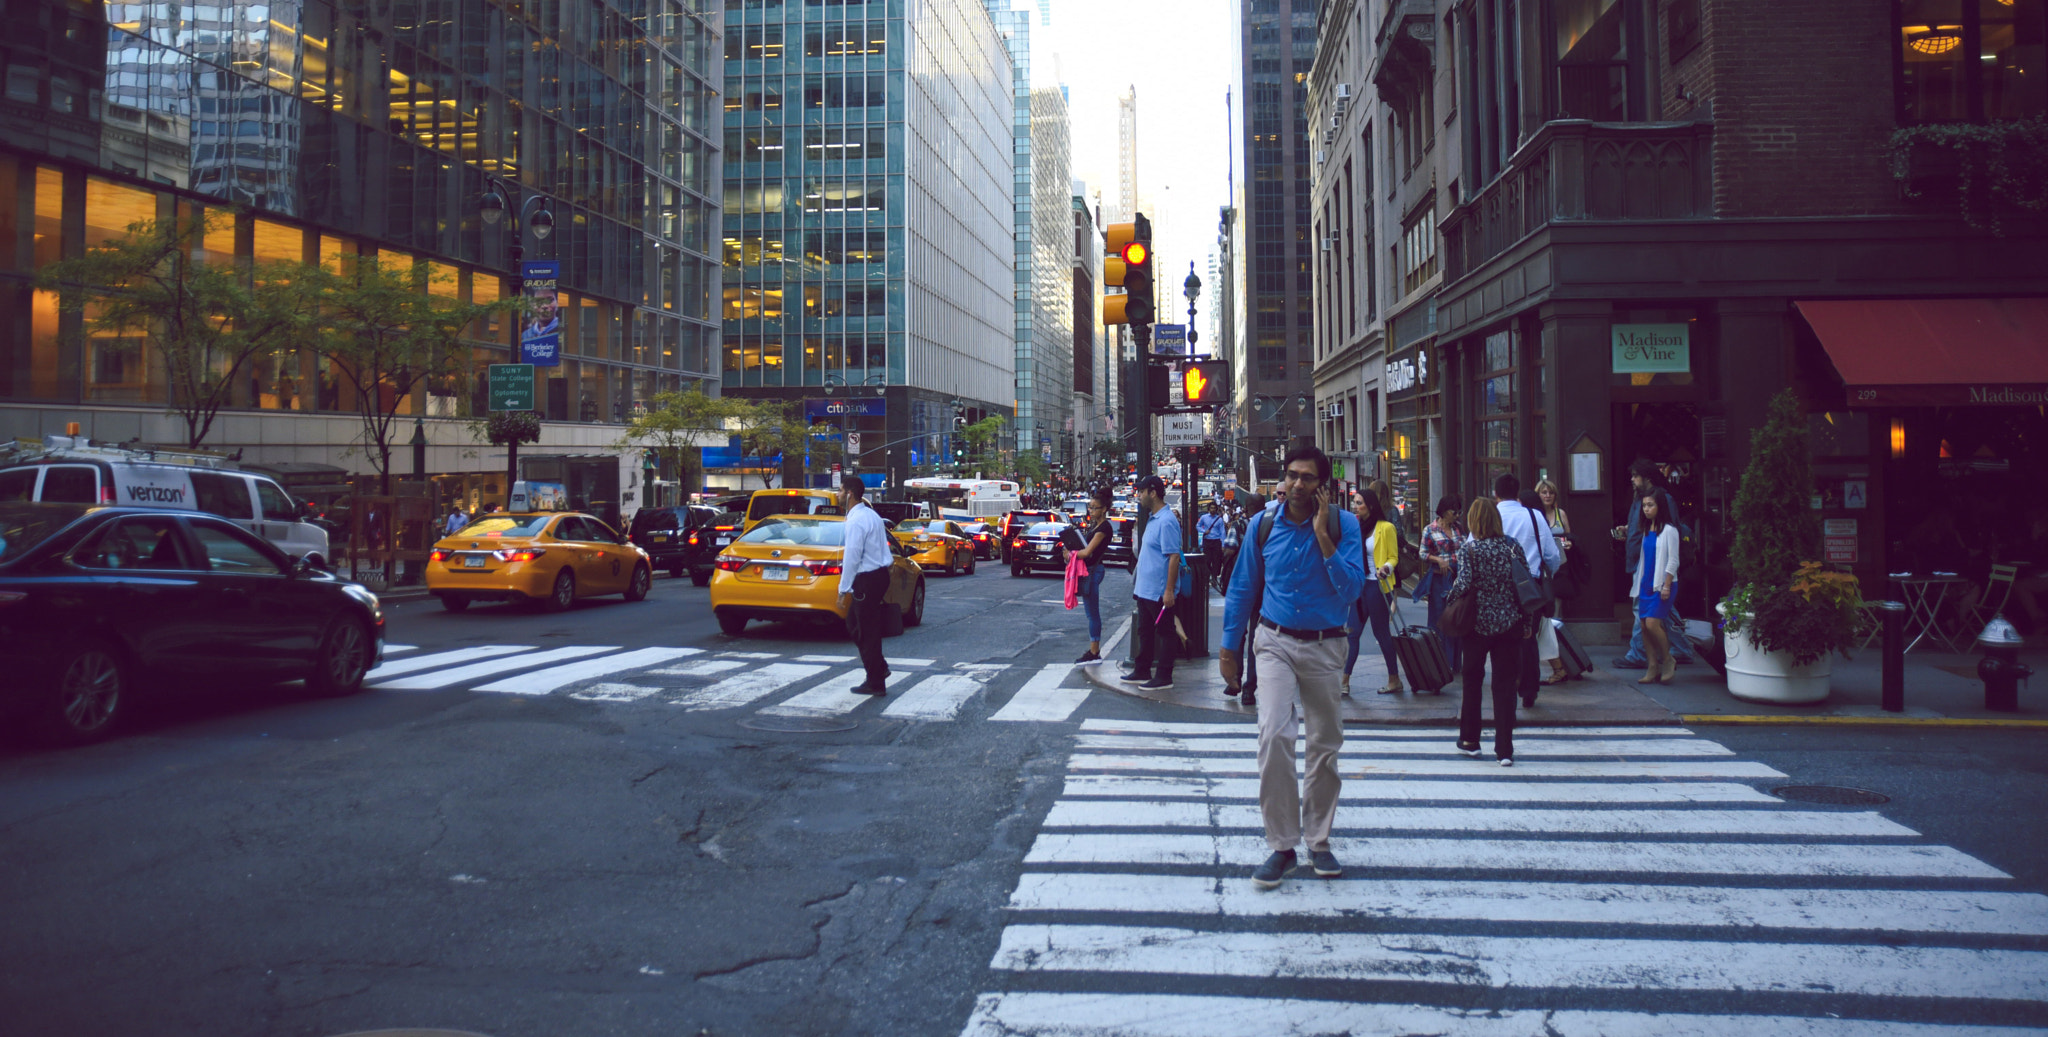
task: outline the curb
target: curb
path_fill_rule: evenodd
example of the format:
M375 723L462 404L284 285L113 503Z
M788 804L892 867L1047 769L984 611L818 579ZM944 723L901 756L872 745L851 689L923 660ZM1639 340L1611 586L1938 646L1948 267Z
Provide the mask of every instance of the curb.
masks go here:
M1691 714L1680 716L1678 721L1686 725L1824 726L1859 726L1894 727L1898 726L2025 729L2048 729L2048 719L1962 718L1938 717L1811 716Z

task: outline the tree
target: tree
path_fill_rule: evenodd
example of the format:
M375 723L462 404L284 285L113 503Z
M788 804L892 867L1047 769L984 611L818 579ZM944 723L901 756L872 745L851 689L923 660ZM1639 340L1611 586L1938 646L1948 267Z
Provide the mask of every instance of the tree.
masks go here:
M487 315L517 310L523 303L515 299L472 304L430 293L424 270L384 269L372 256L345 260L340 270L306 267L319 309L313 323L314 344L337 377L350 385L372 463L380 476L382 492L390 493L390 436L403 402L431 383L467 374L470 364L469 349L461 344L462 329Z
M961 433L967 442L969 466L987 471L995 468L996 457L993 447L1007 421L1001 414L993 414L965 427Z
M1047 479L1047 470L1045 464L1037 452L1025 451L1019 454L1016 465L1019 475L1028 483L1034 486L1043 485Z
M1752 432L1750 460L1729 513L1733 532L1730 555L1735 583L1767 587L1782 585L1790 580L1803 562L1820 558L1822 537L1820 516L1810 506L1813 484L1810 460L1810 434L1803 412L1791 390L1782 390L1771 402L1766 423Z
M808 428L799 418L793 405L772 400L751 401L734 398L729 400L731 410L727 415L726 432L738 436L742 456L758 457L775 462L803 450L807 442ZM775 466L771 465L763 483L771 487Z
M655 394L643 413L636 415L615 444L619 449L641 444L650 447L666 459L679 481L686 499L691 487L701 485L701 465L692 463L692 451L703 446L723 442L730 433L727 422L746 402L731 397L712 398L695 385L685 391L665 391Z
M62 310L84 314L84 327L96 335L114 337L147 336L161 359L168 387L167 406L184 420L188 447L198 447L207 436L220 410L234 402L234 389L241 371L257 356L301 342L309 316L303 301L303 266L291 263L236 264L203 262L193 257L205 235L219 233L232 217L148 220L128 226L126 236L89 249L85 255L46 265L35 280L38 288L57 291Z

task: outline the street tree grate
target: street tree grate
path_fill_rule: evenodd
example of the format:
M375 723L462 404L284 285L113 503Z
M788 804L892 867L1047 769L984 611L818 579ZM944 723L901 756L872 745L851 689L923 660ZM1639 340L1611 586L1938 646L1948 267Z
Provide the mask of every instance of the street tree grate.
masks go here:
M827 733L854 730L858 725L857 721L828 717L757 715L738 721L739 726L753 730L783 733Z
M1837 805L1876 805L1890 802L1890 797L1871 790L1843 786L1821 785L1791 785L1772 789L1772 794L1784 799L1802 802Z

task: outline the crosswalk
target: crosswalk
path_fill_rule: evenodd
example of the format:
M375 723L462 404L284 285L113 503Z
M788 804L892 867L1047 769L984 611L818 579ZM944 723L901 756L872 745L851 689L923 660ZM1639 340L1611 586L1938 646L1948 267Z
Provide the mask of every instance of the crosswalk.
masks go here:
M1277 891L1257 891L1247 874L1267 853L1257 806L1254 731L1248 724L1084 720L1061 793L1026 855L991 968L991 988L976 1000L962 1037L1153 1037L1419 1033L1492 1037L1748 1037L2014 1037L2048 1028L2048 896L2013 889L2009 874L1870 810L1802 807L1769 794L1787 775L1680 728L1528 728L1518 732L1513 770L1455 755L1446 729L1352 730L1339 758L1344 781L1332 847L1348 872L1326 881L1299 867Z
M918 722L949 722L961 718L976 701L1002 702L988 719L1003 722L1066 722L1090 694L1085 678L1069 665L1026 666L998 663L950 663L924 658L890 658L889 696L879 700L851 690L863 678L856 655L662 647L629 649L612 645L539 646L527 644L481 645L425 651L413 645L386 644L384 661L365 677L366 688L383 692L426 692L456 690L519 696L565 696L582 701L657 705L689 713L747 710L769 716L826 718L852 715Z

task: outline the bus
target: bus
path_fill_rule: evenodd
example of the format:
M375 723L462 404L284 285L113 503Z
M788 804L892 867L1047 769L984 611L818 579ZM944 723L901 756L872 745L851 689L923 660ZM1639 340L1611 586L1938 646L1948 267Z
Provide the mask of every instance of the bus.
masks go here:
M1019 485L1013 481L945 478L914 478L904 483L900 497L902 501L928 503L939 517L963 521L998 516L1020 507Z

